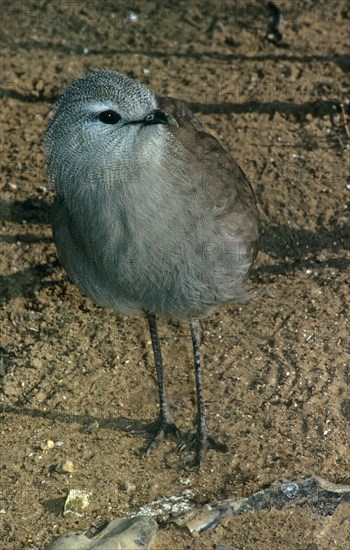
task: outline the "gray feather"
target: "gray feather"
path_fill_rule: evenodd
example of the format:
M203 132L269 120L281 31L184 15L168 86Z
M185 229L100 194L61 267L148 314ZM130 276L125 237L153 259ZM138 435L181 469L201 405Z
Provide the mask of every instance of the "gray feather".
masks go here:
M125 75L110 71L94 72L73 83L58 102L44 139L49 178L56 193L52 214L53 233L60 260L74 282L99 304L129 314L136 314L144 310L180 320L198 318L225 303L241 301L246 298L245 283L257 250L259 226L254 194L245 176L233 159L212 136L204 132L200 123L183 103L170 98L157 98L143 85L137 83ZM139 124L155 108L175 117L177 124ZM109 108L122 116L119 124L104 124L97 118L100 112Z

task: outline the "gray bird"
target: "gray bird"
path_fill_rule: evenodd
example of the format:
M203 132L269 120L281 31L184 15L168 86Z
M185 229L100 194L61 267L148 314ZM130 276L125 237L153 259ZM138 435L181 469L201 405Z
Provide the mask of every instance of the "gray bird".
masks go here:
M157 97L144 85L136 82L124 74L112 71L97 71L74 82L57 102L44 138L49 179L55 190L52 218L53 235L60 261L75 284L98 304L125 314L145 314L149 325L159 388L160 410L158 419L145 429L153 436L146 453L151 452L166 435L180 435L168 406L156 320L157 315L176 320L189 322L192 336L197 397L198 424L195 438L196 458L200 465L208 448L223 452L228 448L209 434L205 418L201 377L198 318L206 316L223 304L241 302L248 298L245 283L257 252L259 235L259 223L254 192L241 169L215 138L205 132L201 124L184 104L176 99Z

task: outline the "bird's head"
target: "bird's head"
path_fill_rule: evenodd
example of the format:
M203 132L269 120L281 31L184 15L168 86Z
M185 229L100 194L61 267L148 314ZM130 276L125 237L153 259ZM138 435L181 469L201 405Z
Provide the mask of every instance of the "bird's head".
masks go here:
M82 179L82 173L90 168L90 177L103 171L104 177L119 165L127 164L131 169L136 155L140 159L140 151L145 150L151 155L150 144L166 132L166 126L178 126L174 116L159 109L156 97L146 86L135 81L124 74L112 71L98 71L89 74L73 83L58 101L53 111L43 142L47 157L49 176L58 191L69 184L76 173Z

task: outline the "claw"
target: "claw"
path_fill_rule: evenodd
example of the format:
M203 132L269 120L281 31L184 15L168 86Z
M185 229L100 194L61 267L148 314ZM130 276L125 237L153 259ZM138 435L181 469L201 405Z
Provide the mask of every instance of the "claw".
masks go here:
M149 435L153 436L150 443L146 448L145 454L148 455L152 453L167 436L170 436L176 439L179 439L181 435L181 432L173 421L159 417L159 418L144 428L136 430L132 430L134 434L145 435Z
M198 431L197 433L193 433L191 444L191 447L195 449L196 456L195 461L198 466L200 466L204 460L207 451L211 449L218 452L225 453L229 450L227 445L219 441L209 434L206 427L204 431Z
M204 459L207 450L212 449L218 452L224 453L228 452L228 447L226 444L216 440L214 437L207 433L208 434L202 434L198 437L196 442L197 446L196 453L196 463L200 466Z

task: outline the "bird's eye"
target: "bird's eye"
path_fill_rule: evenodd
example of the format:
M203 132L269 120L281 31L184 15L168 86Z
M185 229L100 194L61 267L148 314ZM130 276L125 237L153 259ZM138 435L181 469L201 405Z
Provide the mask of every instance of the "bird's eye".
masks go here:
M119 122L121 118L121 117L116 111L109 109L110 110L102 111L98 116L99 120L105 124L115 124Z

